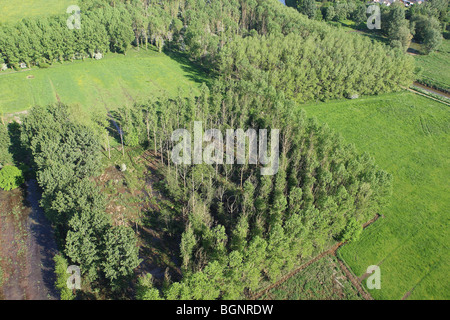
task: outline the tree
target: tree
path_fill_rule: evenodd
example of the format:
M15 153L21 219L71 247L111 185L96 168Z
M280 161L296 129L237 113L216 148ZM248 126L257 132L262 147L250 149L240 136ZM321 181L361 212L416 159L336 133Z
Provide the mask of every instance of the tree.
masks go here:
M367 9L365 4L361 3L359 4L358 4L356 8L353 12L352 14L352 18L357 24L361 24L366 22L367 20L367 15L366 11Z
M336 14L335 11L334 6L331 5L326 8L325 20L328 21L332 21L334 18Z
M9 191L17 188L25 182L22 172L19 168L9 165L5 165L0 171L0 188L4 189L5 191Z
M426 31L424 41L424 45L428 53L429 53L436 50L441 44L443 39L441 32L435 29L430 28Z
M139 277L136 292L136 298L139 300L163 300L160 295L159 289L155 288L154 288L152 276L151 274L146 274L146 275Z
M133 231L130 227L122 226L118 226L112 228L107 231L104 237L104 246L102 267L106 278L110 280L114 287L121 284L121 282L131 275L134 269L139 265L141 261L139 258L139 249L137 245L137 239Z
M103 213L98 213L90 211L83 211L76 214L69 222L70 229L67 233L65 249L65 252L70 259L79 265L82 273L88 276L90 280L95 280L98 276L100 265L103 259L104 237L110 227L110 223L108 217Z
M360 236L362 232L363 229L361 224L356 221L356 219L352 218L351 218L346 226L340 235L339 239L343 242L348 241L353 241L357 240Z
M305 14L309 18L311 19L315 17L317 6L315 0L298 0L298 2L297 7L300 13Z
M409 22L405 18L405 11L404 7L402 3L395 3L389 8L389 13L387 17L387 25L386 29L387 31L387 35L390 41L392 47L398 47L400 43L405 52L409 46L412 36L409 27Z
M439 47L442 42L441 26L437 18L433 16L427 16L420 14L416 14L411 17L412 24L414 28L414 38L418 41L422 41L424 45L426 52L429 53L435 50Z

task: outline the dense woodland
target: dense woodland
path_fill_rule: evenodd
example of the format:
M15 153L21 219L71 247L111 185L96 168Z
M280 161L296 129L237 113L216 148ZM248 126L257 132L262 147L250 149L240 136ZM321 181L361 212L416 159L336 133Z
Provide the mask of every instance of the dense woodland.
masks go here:
M62 271L67 263L80 265L84 278L93 290L100 289L110 292L123 292L136 276L134 272L140 261L136 235L130 224L113 225L110 216L105 213L105 199L92 179L104 170L100 163L102 148L107 155L109 136L114 136L128 148L141 147L152 151L158 158L166 195L181 208L170 212L171 220L183 226L180 247L182 279L175 282L167 281L163 287L155 287L149 274L139 277L135 295L138 299L229 299L242 298L259 289L263 281L276 281L283 273L292 269L297 262L325 249L334 242L356 239L362 230L362 225L372 218L388 200L392 183L391 176L377 167L370 155L360 154L336 133L297 110L297 102L348 97L357 94L373 94L398 90L412 81L414 65L412 59L399 50L357 35L349 34L307 17L272 0L208 1L202 0L142 1L82 1L83 29L67 30L64 16L22 21L16 25L0 26L0 52L3 60L12 68L21 62L40 66L66 60L92 57L95 52L125 52L129 46L182 52L195 63L210 70L211 84L202 86L199 96L181 95L175 99L149 97L148 102L135 104L95 118L91 127L73 120L68 107L62 104L33 108L23 122L19 132L22 160L33 169L42 190L42 206L55 228L62 255L57 257L57 269ZM280 169L275 176L263 176L256 165L174 165L169 152L173 149L172 132L179 128L192 129L194 121L202 121L207 128L228 129L280 129ZM13 161L9 148L0 150L0 163L7 164ZM10 147L12 142L4 125L0 125L0 140ZM71 300L74 296L62 288L62 296Z

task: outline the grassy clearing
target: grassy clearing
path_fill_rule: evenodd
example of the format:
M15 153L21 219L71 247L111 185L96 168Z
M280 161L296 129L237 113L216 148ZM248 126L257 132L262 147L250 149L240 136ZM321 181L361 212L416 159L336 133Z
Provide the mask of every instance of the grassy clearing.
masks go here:
M450 283L447 276L450 272L448 244L450 240L448 212L450 212L449 182L450 170L450 111L447 106L414 94L404 92L348 101L339 101L302 106L310 116L316 116L321 122L325 122L342 134L346 140L355 144L360 151L370 152L380 166L394 175L394 192L389 206L379 214L385 215L366 230L359 241L345 246L338 252L357 276L363 275L369 265L380 265L382 290L371 290L372 297L379 299L401 299L409 293L409 299L450 299Z
M78 1L76 0L22 0L18 1L6 0L0 0L0 23L13 23L21 20L25 18L44 16L55 14L66 14L67 8L71 5L76 5Z
M109 53L104 59L98 61L90 59L83 61L68 62L61 65L57 64L47 69L34 69L22 72L0 73L0 105L5 113L12 113L26 110L35 105L46 105L59 101L73 105L79 105L82 109L90 111L94 108L111 109L130 104L135 100L145 99L153 95L161 95L176 96L180 90L186 92L192 91L197 92L199 84L207 79L189 64L187 60L180 56L171 57L151 50L131 50L125 55Z
M266 293L261 299L264 300L358 300L362 299L357 291L352 285L340 268L336 257L329 255L315 262L296 275L290 278L282 284Z
M419 55L415 56L417 66L421 67L422 71L418 80L421 83L431 87L445 91L450 92L450 40L445 39L439 49L435 52L431 53L428 55Z

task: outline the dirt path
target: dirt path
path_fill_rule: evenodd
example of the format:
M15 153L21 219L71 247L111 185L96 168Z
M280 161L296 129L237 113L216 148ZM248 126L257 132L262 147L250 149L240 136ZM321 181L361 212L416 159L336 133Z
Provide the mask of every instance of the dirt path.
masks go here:
M54 274L53 256L58 251L54 240L52 228L39 205L40 194L35 180L31 180L27 182L27 190L23 196L15 195L15 201L21 201L20 208L23 208L21 213L11 214L1 217L3 222L1 238L1 248L2 254L7 261L5 261L8 277L3 286L3 293L1 298L7 300L53 300L58 298L54 286L55 279ZM15 217L20 215L23 217L19 220ZM13 204L17 208L17 203Z
M361 283L359 279L351 273L351 272L343 262L336 254L336 252L333 253L336 257L339 263L341 269L345 274L347 278L358 291L361 296L366 300L373 300L372 296L368 293L364 289L361 285Z

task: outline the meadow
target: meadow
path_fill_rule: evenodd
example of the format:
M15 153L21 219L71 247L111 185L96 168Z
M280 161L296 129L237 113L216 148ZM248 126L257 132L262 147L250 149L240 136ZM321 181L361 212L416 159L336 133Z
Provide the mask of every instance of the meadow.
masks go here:
M66 11L69 6L77 4L77 0L22 0L18 1L4 0L0 0L0 23L13 23L19 21L24 18L28 18L56 14L66 14Z
M450 40L444 39L442 44L436 52L431 53L428 55L419 55L415 56L417 66L421 68L422 70L418 80L421 83L431 87L445 91L450 92Z
M303 106L309 116L314 116L342 134L348 143L354 143L360 152L369 152L379 166L393 174L394 178L393 194L389 205L380 213L382 217L364 231L360 240L346 245L337 252L358 277L362 276L369 265L379 265L381 270L381 289L369 291L375 299L450 299L450 284L447 276L450 272L448 244L450 240L449 227L450 198L449 194L450 158L450 111L447 106L411 93L401 93L367 97L349 101L334 101Z
M163 95L174 96L178 94L179 90L186 92L192 91L197 92L199 84L207 79L205 75L192 67L186 59L178 55L172 57L152 50L129 50L126 55L110 53L100 60L87 59L83 61L68 62L61 65L56 64L46 69L35 69L17 72L0 73L0 106L6 114L24 111L35 105L45 105L54 103L58 101L72 105L79 105L82 109L87 110L102 108L114 109L118 107L132 104L134 100L147 99L153 95Z

